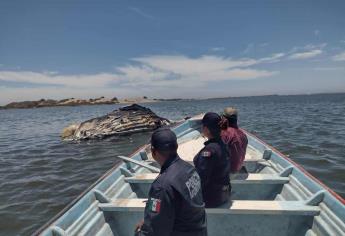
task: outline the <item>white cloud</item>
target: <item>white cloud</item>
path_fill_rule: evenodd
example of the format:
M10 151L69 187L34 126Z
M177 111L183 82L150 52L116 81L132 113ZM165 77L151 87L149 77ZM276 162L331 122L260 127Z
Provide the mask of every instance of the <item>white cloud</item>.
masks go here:
M115 72L111 73L100 73L88 75L81 74L77 75L64 75L58 72L47 71L43 72L21 71L0 71L0 81L6 81L12 83L18 83L22 88L14 88L7 84L2 90L0 94L0 99L4 100L10 98L23 100L32 99L47 98L76 97L80 94L84 94L84 98L96 95L125 96L132 94L139 96L144 94L150 96L149 92L161 92L169 93L173 87L177 91L199 89L206 89L210 83L233 80L245 80L261 78L272 76L280 72L254 68L251 66L279 61L285 54L281 53L277 53L267 57L257 59L249 58L244 58L236 59L212 55L205 55L193 58L182 55L161 55L133 58L129 64L115 68ZM25 86L28 82L31 86Z
M336 61L345 61L345 51L343 52L342 52L332 57L333 60Z
M165 78L168 74L168 72L160 71L146 65L132 66L134 65L130 65L122 67L117 67L116 70L121 73L120 77L124 78L129 81L134 81L140 78L140 80L146 81L157 80Z
M174 87L203 87L209 82L231 80L244 80L272 76L278 72L263 70L259 70L247 67L261 63L277 60L282 55L278 54L268 58L258 59L243 58L245 59L235 59L211 55L205 55L197 58L193 58L182 55L173 56L167 55L140 57L132 60L140 65L132 65L116 68L117 72L120 73L125 85L139 86L137 85L145 86L149 85L153 87L173 86Z
M315 50L318 49L316 50L321 50L327 46L327 43L322 43L320 44L308 44L304 46L296 46L292 48L289 52L289 54L298 52L302 52Z
M323 43L319 44L307 44L307 45L302 48L306 50L320 49L320 50L327 46L327 43Z
M210 73L209 76L214 76L214 78L219 78L219 80L224 80L231 79L235 80L252 79L263 77L268 77L276 74L279 72L263 70L249 69L230 69L232 70L221 71ZM215 79L216 81L218 80L216 79Z
M261 57L260 62L267 62L271 63L281 61L279 60L287 54L284 53L277 53L273 54L269 57L262 58Z
M276 73L272 71L254 69L248 67L261 63L274 62L284 55L280 53L265 58L259 59L243 58L245 59L235 59L210 55L205 55L197 58L193 58L182 55L178 56L160 55L162 56L150 56L132 59L134 63L124 66L116 67L116 73L102 73L87 75L80 74L78 75L63 75L56 72L8 71L0 71L0 80L10 82L34 84L38 86L48 85L79 89L80 88L90 88L94 89L107 87L111 85L132 86L142 85L149 86L164 86L173 85L182 87L187 84L204 85L208 82L213 81L233 80L244 79L252 79L270 76Z
M44 72L18 71L0 71L0 80L12 82L16 82L29 83L40 85L64 86L74 88L97 88L104 87L111 82L119 81L120 78L115 74L102 73L91 75L82 75L84 74L76 75L59 75L54 72Z
M322 54L322 50L318 49L314 49L314 50L302 52L294 53L289 56L290 59L307 59L315 57L321 54Z
M260 47L266 47L270 45L268 44L270 43L267 42L259 44Z
M139 15L145 18L153 20L154 18L155 20L155 17L151 15L136 7L129 7L128 9L133 12L134 12Z
M249 43L243 52L245 54L247 54L253 50L255 45L253 44L255 43L250 43L250 45Z
M319 71L332 71L341 70L345 70L345 68L343 67L315 67L314 70Z
M183 97L196 97L200 91L207 93L210 86L219 82L218 89L224 91L231 88L222 87L222 81L251 80L270 77L278 74L281 72L265 68L266 64L281 62L288 59L307 59L317 57L326 51L326 43L320 44L310 44L300 47L295 47L290 51L276 53L259 58L237 58L220 56L213 52L225 50L225 48L217 47L209 49L211 53L197 57L191 57L184 55L151 55L133 58L127 64L115 67L113 72L89 74L64 74L54 71L35 72L31 71L22 71L18 69L8 70L0 70L0 102L20 100L31 100L43 98L57 98L76 97L85 98L101 96L115 96L122 97L141 96L145 95L151 97L179 97L184 93ZM325 66L320 64L313 68L314 72L319 71L332 71L341 70L341 67L332 67L332 63ZM345 61L345 51L331 57L335 61ZM250 43L245 51L249 52L255 45ZM266 47L266 42L262 45L257 43L256 47ZM216 86L212 86L213 94Z
M209 50L215 52L223 51L227 48L224 47L214 47Z
M132 59L135 61L151 67L156 68L162 70L184 75L191 75L198 74L207 73L211 71L217 71L224 70L232 68L245 67L251 66L259 63L259 61L255 59L246 58L242 59L234 59L217 56L209 55L205 55L198 58L194 58L188 57L182 55L176 56L163 55L161 56L151 56Z

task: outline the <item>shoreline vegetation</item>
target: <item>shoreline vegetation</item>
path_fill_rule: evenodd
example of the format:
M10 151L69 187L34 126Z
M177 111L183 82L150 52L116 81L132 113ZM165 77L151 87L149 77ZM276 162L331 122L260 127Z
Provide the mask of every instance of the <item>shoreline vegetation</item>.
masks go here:
M344 94L341 92L337 93L324 93L306 94L284 95L273 94L269 95L246 96L242 96L238 97L239 96L230 97L232 96L225 97L203 98L196 99L191 98L189 99L177 98L169 99L153 98L149 98L145 96L141 97L131 98L118 99L117 97L111 98L111 99L103 97L86 99L70 98L60 100L46 99L42 99L35 101L30 101L12 102L4 106L0 106L0 110L7 109L25 109L47 107L70 106L93 105L116 104L134 104L159 102L168 101L188 101L199 100L222 99L232 98L259 97L271 97L282 96L280 97L289 96L302 96L325 95L329 95Z

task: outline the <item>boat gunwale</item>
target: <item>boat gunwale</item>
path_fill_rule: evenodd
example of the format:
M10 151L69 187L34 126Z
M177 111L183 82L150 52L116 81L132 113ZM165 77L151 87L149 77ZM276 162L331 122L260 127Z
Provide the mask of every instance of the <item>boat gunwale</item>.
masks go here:
M242 129L240 130L242 130L248 135L257 140L262 144L270 149L290 163L294 166L298 168L301 172L310 178L318 184L327 191L340 202L344 205L345 205L345 199L343 198L333 190L331 189L325 184L320 180L314 176L306 170L300 165L284 154L265 142L257 136L254 134L253 134L246 130Z
M62 216L76 204L80 200L89 192L94 188L119 167L124 163L121 160L117 163L94 182L86 189L82 192L73 200L55 215L47 222L31 234L32 235L39 235L51 226ZM131 158L137 154L139 154L141 151L146 149L149 145L149 143L146 143L134 149L127 157ZM186 120L177 121L174 125L170 126L170 127L175 129L176 128L190 121L188 120L190 119Z

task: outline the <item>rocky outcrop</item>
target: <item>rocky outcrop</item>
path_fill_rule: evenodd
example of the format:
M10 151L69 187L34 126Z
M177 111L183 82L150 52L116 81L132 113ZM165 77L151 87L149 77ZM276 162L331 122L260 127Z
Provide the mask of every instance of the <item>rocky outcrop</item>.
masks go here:
M15 108L19 109L24 108L36 108L43 107L64 106L69 106L88 105L92 105L111 104L115 104L119 103L118 99L115 97L111 99L108 99L104 97L99 97L101 98L90 99L88 100L71 98L59 100L46 99L42 99L38 101L33 101L13 102L8 104L1 108L6 109L11 109Z
M10 103L3 107L4 109L19 108L17 109L24 108L32 108L41 107L52 106L56 106L58 102L59 101L49 99L49 100L42 99L38 101L32 101L14 102Z
M115 97L111 99L108 99L104 97L99 97L101 98L89 99L90 100L77 99L73 98L60 100L58 103L59 106L69 106L86 105L91 105L110 104L114 104L119 103L118 99Z
M151 131L165 125L169 125L172 123L170 121L164 118L158 116L148 108L135 104L129 106L123 107L108 114L100 117L91 119L86 121L79 124L75 124L71 125L64 129L61 135L62 139L67 140L77 140L90 139L103 138L115 135L121 135L138 132Z

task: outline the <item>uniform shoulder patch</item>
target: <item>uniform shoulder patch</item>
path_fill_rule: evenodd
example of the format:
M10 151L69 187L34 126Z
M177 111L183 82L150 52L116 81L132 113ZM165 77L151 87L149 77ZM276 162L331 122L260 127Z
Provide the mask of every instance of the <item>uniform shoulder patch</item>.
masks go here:
M148 209L153 212L158 213L160 212L161 206L161 200L159 199L154 198L150 198L150 200L148 202Z
M192 200L195 197L200 190L201 189L201 185L200 178L196 171L194 171L194 172L190 178L188 179L186 183L185 183L189 191L190 197Z
M209 150L204 150L201 152L201 156L204 157L211 157L212 155L211 151Z

